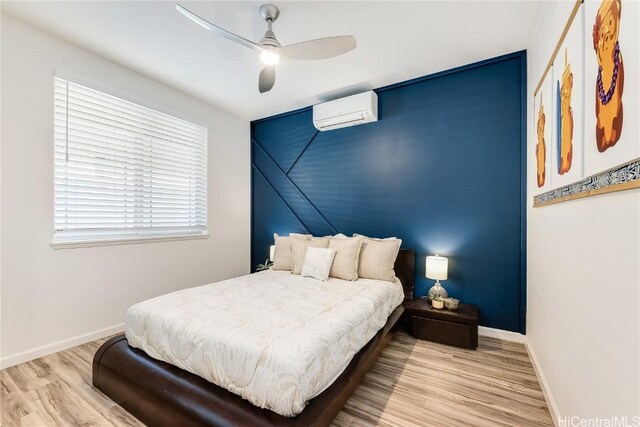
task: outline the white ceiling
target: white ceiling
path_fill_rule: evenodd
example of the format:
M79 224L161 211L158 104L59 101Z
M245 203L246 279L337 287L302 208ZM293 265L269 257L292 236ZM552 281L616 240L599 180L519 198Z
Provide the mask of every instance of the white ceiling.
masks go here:
M262 67L256 52L209 33L176 11L174 2L125 1L71 2L2 2L2 11L93 52L213 104L244 118L251 120L299 108L364 89L375 88L526 48L540 8L541 2L514 1L449 1L393 2L332 1L318 2L276 2L282 13L273 28L282 45L325 36L353 34L359 43L357 49L340 57L321 61L283 61L278 65L276 85L269 93L259 94L256 79ZM246 38L258 41L267 27L259 14L260 1L204 2L180 2L186 7L203 17Z

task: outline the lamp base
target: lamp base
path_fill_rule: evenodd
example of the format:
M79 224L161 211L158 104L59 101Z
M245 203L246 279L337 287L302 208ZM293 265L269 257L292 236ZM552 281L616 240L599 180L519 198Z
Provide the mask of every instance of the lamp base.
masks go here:
M434 284L434 286L429 289L428 294L428 299L432 301L436 298L445 298L449 297L447 292L438 281Z

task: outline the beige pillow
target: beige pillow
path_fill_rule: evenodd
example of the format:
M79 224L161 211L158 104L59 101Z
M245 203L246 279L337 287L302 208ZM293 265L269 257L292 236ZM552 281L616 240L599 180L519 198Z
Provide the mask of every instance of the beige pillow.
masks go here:
M365 278L388 281L394 281L395 276L394 265L402 243L401 239L394 238L384 239L376 239L364 237L360 255L358 273L359 278Z
M293 274L300 275L308 247L328 248L330 238L324 237L322 238L314 238L310 240L298 238L290 238L291 247L292 269Z
M272 269L275 270L281 270L292 271L292 264L291 239L294 238L309 240L313 237L311 235L307 235L291 233L289 237L279 236L278 234L274 234L274 238L275 246Z
M363 238L359 236L351 238L346 237L335 237L331 238L328 247L336 250L336 255L331 267L330 276L346 280L353 281L358 279L358 262L363 242Z

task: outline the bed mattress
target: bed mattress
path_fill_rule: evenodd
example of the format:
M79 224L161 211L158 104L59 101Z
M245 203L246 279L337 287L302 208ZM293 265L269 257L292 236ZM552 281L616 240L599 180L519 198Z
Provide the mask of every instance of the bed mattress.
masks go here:
M385 324L388 317L404 298L401 283L362 279L352 282L332 278L324 282L281 271L269 270L262 272L176 292L135 304L128 310L125 332L129 345L142 350L150 356L179 367L243 397L255 405L288 417L300 414L308 401L326 389L345 369L353 357Z

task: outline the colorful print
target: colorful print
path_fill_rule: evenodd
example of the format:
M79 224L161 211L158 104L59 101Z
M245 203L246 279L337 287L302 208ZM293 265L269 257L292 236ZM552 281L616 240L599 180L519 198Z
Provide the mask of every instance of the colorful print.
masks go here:
M539 108L537 124L537 142L536 146L537 174L537 184L539 188L543 187L545 182L545 176L546 172L545 168L546 156L546 145L544 136L546 119L542 102L542 93L541 95L540 108Z
M596 94L595 108L596 112L596 143L599 152L603 152L617 143L621 136L623 120L623 110L622 97L624 82L624 67L618 39L619 38L621 11L621 0L603 0L598 10L592 32L593 44L598 63L598 71L595 90Z
M573 153L573 135L574 127L573 112L571 104L573 89L573 74L571 71L571 65L567 59L567 50L565 47L565 66L562 78L562 83L560 89L560 101L559 106L561 119L560 117L560 161L558 165L558 172L561 176L571 170Z
M556 98L555 102L556 110L556 128L555 126L556 134L556 155L557 173L561 175L561 158L562 122L561 107L560 109L561 101L561 94L560 83L558 80L556 90Z

